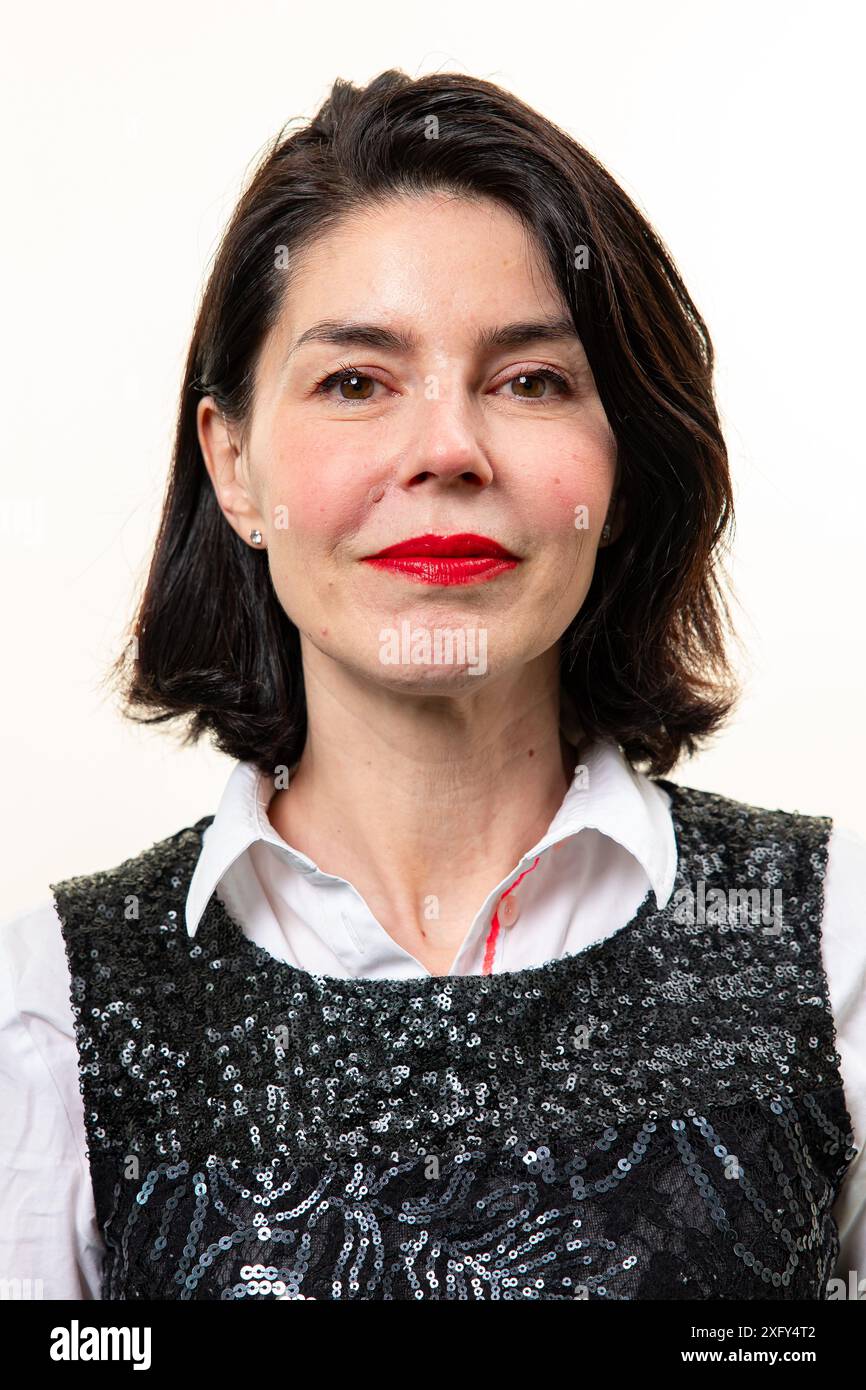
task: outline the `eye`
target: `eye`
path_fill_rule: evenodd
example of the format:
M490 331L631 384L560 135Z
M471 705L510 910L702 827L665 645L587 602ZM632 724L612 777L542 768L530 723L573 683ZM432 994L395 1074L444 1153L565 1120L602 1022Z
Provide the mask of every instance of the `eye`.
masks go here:
M516 376L511 378L504 385L522 384L535 382L544 384L551 383L557 387L560 395L571 395L571 388L569 382L559 373L549 368L539 368L532 370L522 370ZM544 392L526 396L514 396L513 399L526 400L536 400L543 404L547 403L549 392Z
M336 371L330 374L318 383L315 392L327 396L331 395L335 386L347 386L351 392L364 392L360 394L341 395L338 399L340 403L349 404L372 399L373 393L372 389L366 391L365 386L373 387L377 384L374 379L348 364L344 364Z
M331 397L336 386L340 388L341 393L337 399L337 404L348 405L359 404L373 399L376 379L349 364L341 364L340 368L323 379L316 385L316 394ZM502 385L513 386L516 382L522 387L529 383L539 383L543 388L549 385L555 386L559 396L567 396L573 393L570 384L563 375L550 368L539 368L531 371L523 370ZM548 404L550 392L543 389L525 396L512 394L512 399L538 402L542 405Z

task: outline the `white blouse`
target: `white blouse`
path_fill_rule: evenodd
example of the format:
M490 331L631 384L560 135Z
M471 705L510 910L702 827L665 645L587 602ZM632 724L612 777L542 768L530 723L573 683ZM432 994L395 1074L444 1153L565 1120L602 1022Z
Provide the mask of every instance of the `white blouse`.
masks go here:
M0 923L0 1279L31 1280L44 1298L99 1299L103 1246L96 1218L88 1163L67 961L53 898ZM546 833L491 892L475 915L452 964L450 974L501 973L538 965L601 940L630 921L649 889L662 909L673 892L678 852L666 792L632 769L616 745L601 741L582 751L582 762ZM411 978L430 972L389 936L351 882L326 872L281 839L266 816L273 784L250 763L235 764L198 859L185 904L186 929L192 938L214 891L249 937L274 956L310 972L342 977ZM866 840L835 825L830 837L821 941L844 1086L857 1150L833 1210L841 1237L836 1275L849 1287L853 1270L866 1298L866 915Z

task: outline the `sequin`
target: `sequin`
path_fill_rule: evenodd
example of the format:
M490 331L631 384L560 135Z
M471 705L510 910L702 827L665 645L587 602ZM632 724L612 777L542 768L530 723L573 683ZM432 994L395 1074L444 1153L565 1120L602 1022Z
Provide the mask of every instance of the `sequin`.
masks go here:
M823 1298L839 1251L831 1209L855 1151L819 942L829 821L759 808L662 780L671 798L679 858L674 896L662 911L650 892L628 925L582 951L532 968L490 975L393 980L315 976L274 958L246 937L214 894L192 943L184 931L183 904L210 815L113 869L52 884L67 949L89 1158L97 1215L106 1248L101 1296L108 1299L571 1300ZM780 932L735 916L686 924L674 912L677 892L702 880L710 887L782 891L785 911ZM127 920L123 905L134 892L140 916Z

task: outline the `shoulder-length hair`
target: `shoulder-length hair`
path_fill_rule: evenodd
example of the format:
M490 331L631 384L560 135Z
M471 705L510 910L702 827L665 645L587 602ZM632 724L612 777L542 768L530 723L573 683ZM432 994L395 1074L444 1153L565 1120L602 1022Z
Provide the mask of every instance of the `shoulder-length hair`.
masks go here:
M599 550L589 593L561 640L561 683L587 736L613 738L631 762L660 777L722 723L737 700L725 646L730 621L718 563L734 519L726 449L713 396L713 349L707 329L661 239L602 165L570 136L512 95L484 80L448 72L415 80L389 69L362 89L338 79L314 120L286 136L284 127L261 157L223 235L198 310L181 389L173 458L158 534L130 640L110 670L121 684L126 716L146 724L185 717L187 744L209 731L219 750L269 771L298 762L306 740L306 711L299 633L274 594L266 553L255 551L239 537L221 513L201 454L195 413L200 396L208 393L243 437L251 416L255 367L266 336L277 322L288 282L277 248L287 248L289 260L355 209L390 197L442 190L495 200L518 216L543 253L575 323L616 441L626 525L616 542Z

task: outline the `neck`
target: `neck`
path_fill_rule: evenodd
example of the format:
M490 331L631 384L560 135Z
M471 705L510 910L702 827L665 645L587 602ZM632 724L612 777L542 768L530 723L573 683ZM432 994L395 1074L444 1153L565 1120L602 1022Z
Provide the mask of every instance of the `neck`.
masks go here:
M572 779L578 751L560 734L558 655L555 648L514 674L458 697L418 696L386 690L349 672L316 652L304 665L308 726L306 747L287 789L276 792L267 813L278 834L324 870L353 882L380 923L414 955L424 951L447 966L486 897L546 830Z

